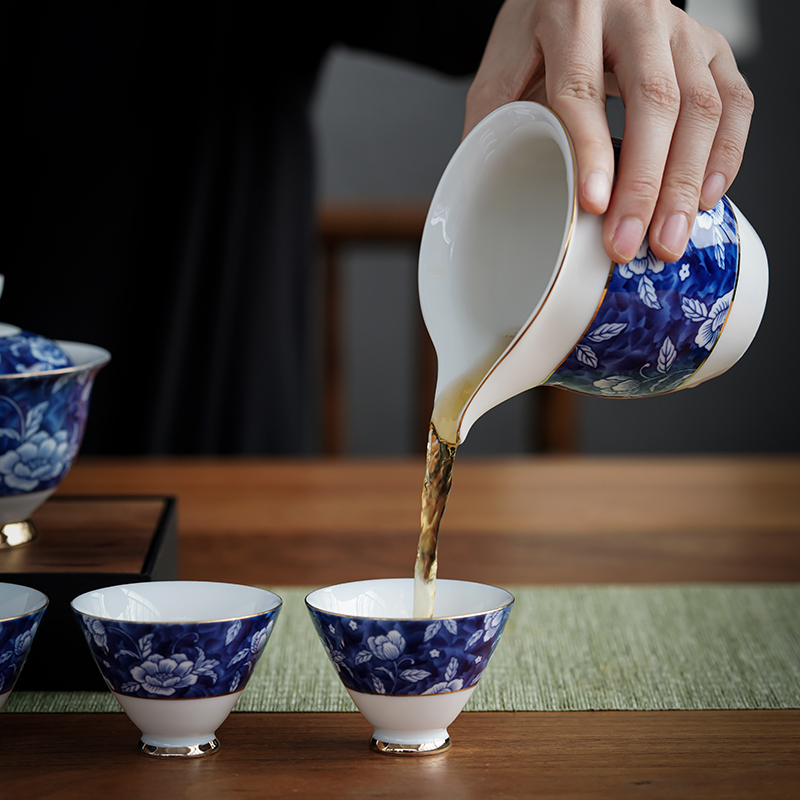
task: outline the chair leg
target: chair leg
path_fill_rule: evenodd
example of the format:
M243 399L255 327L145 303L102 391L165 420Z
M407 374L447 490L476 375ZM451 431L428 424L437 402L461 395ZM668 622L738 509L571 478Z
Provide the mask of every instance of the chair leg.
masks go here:
M538 422L537 420L539 450L546 453L577 453L579 440L577 396L571 392L553 387L544 386L538 388Z
M326 243L323 250L324 290L324 345L323 368L324 372L323 391L323 450L326 455L337 456L343 453L345 436L344 427L344 383L342 363L341 308L341 287L339 277L338 248L332 243Z

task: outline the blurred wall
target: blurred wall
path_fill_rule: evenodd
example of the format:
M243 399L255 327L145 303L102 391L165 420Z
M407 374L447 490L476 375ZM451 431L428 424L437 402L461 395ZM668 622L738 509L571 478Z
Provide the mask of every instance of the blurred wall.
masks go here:
M689 11L727 34L756 97L756 109L745 161L730 195L761 235L770 258L771 284L766 316L754 344L732 370L704 386L665 397L630 401L584 398L580 400L580 438L584 452L783 452L800 450L794 353L799 349L791 332L800 285L800 261L792 249L798 161L795 40L800 28L800 6L788 0L718 0L689 0ZM320 160L320 194L323 199L429 199L443 170L460 139L467 80L452 80L403 64L361 53L338 51L329 59L314 109ZM388 454L418 452L422 445L415 414L418 401L415 362L419 312L416 291L416 253L409 249L351 248L345 258L345 348L348 394L348 451L354 454ZM535 447L531 424L538 398L535 390L489 412L474 426L462 451L475 454L523 452ZM614 124L620 125L619 114L611 111Z

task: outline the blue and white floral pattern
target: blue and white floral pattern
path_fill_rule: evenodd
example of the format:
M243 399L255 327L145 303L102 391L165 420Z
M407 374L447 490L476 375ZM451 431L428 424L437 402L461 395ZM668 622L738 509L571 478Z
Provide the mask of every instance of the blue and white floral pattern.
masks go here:
M375 620L364 618L352 618L326 613L308 606L313 623L330 659L346 687L364 693L401 696L438 694L459 691L476 685L494 652L511 610L510 605L502 609L474 616L425 620L421 619Z
M47 371L64 368L72 365L72 361L67 353L53 341L45 337L25 331L6 336L0 336L0 374L25 373Z
M86 369L74 368L64 372L40 372L33 375L0 377L0 496L47 490L58 485L69 469L78 451L84 432L94 378L100 367L96 366Z
M155 624L105 620L74 612L94 658L110 688L117 693L149 698L185 699L224 695L244 689L264 650L280 611L280 607L252 617L216 622L194 623L161 623Z
M0 622L0 695L11 691L25 663L32 643L47 606L27 615Z
M737 226L728 198L723 198L714 209L697 213L688 247L682 258L670 264L656 259L646 240L636 257L628 264L615 266L606 292L593 322L579 343L546 383L588 394L612 397L635 397L650 396L678 389L695 373L709 355L723 327L733 300L739 263Z

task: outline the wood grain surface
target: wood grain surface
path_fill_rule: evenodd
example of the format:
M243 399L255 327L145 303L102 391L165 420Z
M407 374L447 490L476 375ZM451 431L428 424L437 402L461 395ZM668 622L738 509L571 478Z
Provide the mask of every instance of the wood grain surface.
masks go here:
M455 745L449 753L431 758L395 759L368 751L369 725L357 714L233 714L218 732L223 749L209 758L163 763L136 752L137 732L123 714L0 714L0 798L157 797L440 798L747 798L791 800L800 796L800 710L690 712L463 713L449 729ZM800 457L603 458L541 457L457 462L450 505L441 528L441 575L510 584L631 583L674 581L799 581L800 573ZM423 465L416 459L392 461L214 459L87 459L80 459L60 490L62 495L168 495L177 497L182 577L282 585L315 585L354 578L410 574L416 544Z
M440 576L510 584L635 583L699 581L800 581L800 458L612 458L551 457L531 459L458 461L440 540ZM182 578L253 582L268 585L313 585L375 577L412 575L418 535L423 466L417 458L399 460L350 461L206 460L200 459L82 460L68 476L59 494L169 494L178 498Z
M370 728L359 714L233 714L219 731L220 751L203 759L165 762L140 755L135 747L139 734L124 715L7 715L2 719L3 741L12 744L4 758L0 795L6 797L84 799L93 795L134 800L150 797L191 798L257 797L262 798L453 798L569 798L575 800L594 798L751 798L755 800L791 800L800 784L800 712L603 712L462 714L450 729L454 747L441 756L399 759L369 751Z
M4 571L33 573L58 572L94 572L135 574L141 571L161 516L164 512L164 501L159 499L145 499L127 500L123 498L104 500L100 498L85 502L47 502L33 515L38 532L37 539L29 546L9 549L0 555L0 565Z

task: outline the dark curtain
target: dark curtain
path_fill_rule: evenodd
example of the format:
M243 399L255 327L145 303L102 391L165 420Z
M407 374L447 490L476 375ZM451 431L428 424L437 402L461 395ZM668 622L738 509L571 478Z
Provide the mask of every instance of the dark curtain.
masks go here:
M0 9L3 69L4 186L6 199L1 319L50 337L99 344L112 352L112 361L97 377L83 453L196 453L287 454L307 452L315 446L310 430L314 404L309 382L308 341L315 258L314 225L314 157L308 110L324 55L334 43L371 50L452 74L469 74L477 67L500 1L414 0L389 5L363 2L323 3L172 2L7 0Z
M3 7L4 126L10 135L5 161L7 206L1 319L50 337L99 344L112 352L112 361L97 377L83 453L303 453L315 446L308 429L313 412L307 342L315 266L314 209L314 155L308 115L316 78L327 50L336 43L369 49L453 73L468 73L476 68L498 4L404 3L378 13L376 4L279 4L231 2L11 2Z

